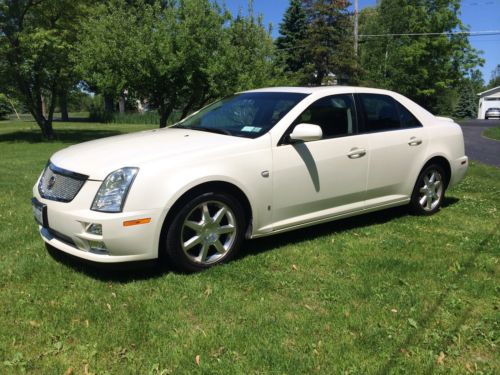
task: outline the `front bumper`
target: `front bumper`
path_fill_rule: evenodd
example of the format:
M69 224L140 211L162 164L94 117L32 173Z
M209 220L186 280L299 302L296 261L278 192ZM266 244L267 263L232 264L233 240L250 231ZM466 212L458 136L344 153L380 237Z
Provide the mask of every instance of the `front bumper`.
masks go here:
M153 259L158 257L158 245L163 219L161 209L155 209L116 213L103 213L90 210L90 206L101 182L88 180L73 201L66 203L44 199L40 196L36 184L33 189L33 194L36 199L47 206L47 215L48 229L39 225L39 230L43 240L50 245L57 249L78 257L88 260L101 263L110 263L134 261ZM91 223L102 225L102 235L88 233L87 229ZM136 220L150 218L148 223L130 226L124 226L125 221ZM92 243L101 243L105 244L105 250L97 251L91 248Z

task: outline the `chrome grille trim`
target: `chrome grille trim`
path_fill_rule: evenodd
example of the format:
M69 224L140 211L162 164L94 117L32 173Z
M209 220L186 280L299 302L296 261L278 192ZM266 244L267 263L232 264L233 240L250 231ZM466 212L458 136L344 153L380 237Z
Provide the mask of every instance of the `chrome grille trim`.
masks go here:
M38 185L38 190L41 196L46 199L63 202L71 202L80 190L88 178L88 176L70 171L60 168L49 162L44 171Z

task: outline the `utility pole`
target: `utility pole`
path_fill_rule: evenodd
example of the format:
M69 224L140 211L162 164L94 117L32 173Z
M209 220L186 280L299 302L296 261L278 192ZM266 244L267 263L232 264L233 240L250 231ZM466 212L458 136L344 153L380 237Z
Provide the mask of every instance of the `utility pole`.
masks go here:
M354 0L354 51L356 57L358 54L358 0Z

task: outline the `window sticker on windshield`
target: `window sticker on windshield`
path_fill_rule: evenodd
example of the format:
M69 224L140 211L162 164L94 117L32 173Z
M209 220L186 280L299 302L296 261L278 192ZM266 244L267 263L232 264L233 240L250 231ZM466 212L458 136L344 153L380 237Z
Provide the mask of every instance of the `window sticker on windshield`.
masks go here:
M241 131L246 132L260 132L262 128L260 127L244 126L241 130Z

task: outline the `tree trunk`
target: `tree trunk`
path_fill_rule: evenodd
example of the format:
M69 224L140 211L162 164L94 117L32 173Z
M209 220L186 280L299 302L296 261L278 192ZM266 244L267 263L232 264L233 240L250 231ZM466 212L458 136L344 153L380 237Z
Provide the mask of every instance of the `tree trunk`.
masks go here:
M46 98L38 92L35 96L36 102L29 106L30 113L31 113L41 130L43 138L49 140L53 140L55 135L52 125L52 118L55 106L55 101L54 99L50 102L49 113L46 118ZM53 94L53 98L56 96Z
M159 107L160 121L160 128L165 128L167 125L168 118L169 118L173 110L173 106L169 105L162 105Z
M112 113L114 112L114 103L113 96L109 94L104 94L104 106L105 112Z
M47 119L43 119L43 126L41 127L43 136L47 139L49 140L53 140L55 135L53 129L52 125L52 121Z
M119 112L120 114L124 114L125 112L125 95L123 92L119 97Z
M42 116L45 117L47 116L46 101L46 99L43 94L40 94L41 112Z
M69 121L68 108L67 96L67 92L63 92L60 96L60 102L61 116L61 120L64 121Z

